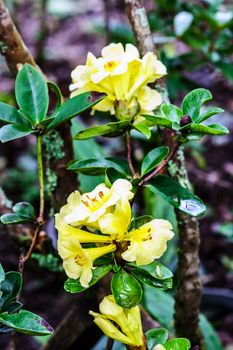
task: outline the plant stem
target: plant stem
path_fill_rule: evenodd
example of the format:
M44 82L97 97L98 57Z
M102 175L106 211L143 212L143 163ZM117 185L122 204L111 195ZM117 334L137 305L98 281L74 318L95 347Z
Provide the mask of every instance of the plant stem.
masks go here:
M108 338L108 339L105 350L112 350L114 343L114 339Z
M129 166L131 172L133 177L134 177L136 173L133 165L132 158L132 153L131 142L130 131L127 130L126 133L126 137L127 151L127 155Z
M42 141L43 139L41 135L37 136L37 152L38 170L39 183L40 191L40 205L38 221L39 223L43 223L44 219L44 200L45 202L44 195L44 172L43 168L42 149Z
M160 165L156 167L153 171L142 180L139 185L143 185L149 182L154 176L155 175L165 168L170 160L173 158L177 151L180 145L178 142L174 147L170 153L164 161L160 163Z

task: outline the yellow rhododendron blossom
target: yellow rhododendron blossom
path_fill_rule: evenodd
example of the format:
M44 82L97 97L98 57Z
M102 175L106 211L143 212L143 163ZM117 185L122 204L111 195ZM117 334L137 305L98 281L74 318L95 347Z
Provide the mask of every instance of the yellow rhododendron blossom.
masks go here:
M115 244L111 244L100 247L90 248L82 248L82 247L77 238L77 233L68 237L64 236L59 237L58 242L58 250L59 254L63 260L63 265L66 273L68 277L75 279L80 279L80 282L83 287L87 288L92 278L92 274L93 266L95 259L107 254L116 250Z
M65 222L70 225L77 226L84 225L98 227L96 223L100 217L108 211L111 206L113 206L122 198L129 200L133 198L132 187L131 183L129 181L122 179L117 179L113 184L111 188L108 188L105 184L101 184L96 187L92 192L86 193L82 195L77 191L71 194L68 199L68 204L60 212L64 218Z
M142 331L142 327L140 314L140 310L138 306L136 306L130 309L124 308L116 304L115 300L112 294L104 298L100 304L99 308L101 313L97 313L92 311L88 312L94 317L94 321L101 330L109 337L116 340L128 345L141 347L144 344L143 340L144 336ZM118 329L115 324L116 324L120 327Z
M71 76L73 82L70 87L72 97L83 92L92 91L106 93L107 97L93 107L93 109L104 112L108 111L112 114L117 114L117 105L119 101L124 102L126 106L125 115L126 117L132 100L136 98L140 109L135 108L135 115L131 115L133 111L129 112L132 118L139 113L150 113L163 102L161 96L156 90L146 86L166 74L166 67L159 61L154 53L149 52L141 58L136 47L131 44L126 44L125 50L121 43L116 44L112 43L102 49L102 56L97 58L89 52L87 56L86 64L77 66L72 72Z
M130 262L136 262L137 265L146 265L161 257L167 249L167 241L173 238L174 234L172 231L172 226L169 221L161 219L155 219L145 224L138 228L128 232L128 228L131 220L131 207L122 201L119 201L113 213L108 213L102 216L99 220L99 224L101 232L109 235L118 241L128 241L129 245L126 251L122 255L123 259Z
M137 265L146 265L161 257L167 249L167 241L172 239L174 235L172 231L172 226L169 221L161 219L155 219L143 225L137 229L132 231L128 233L124 236L124 240L130 241L130 244L128 248L122 255L123 259L130 262L136 262Z

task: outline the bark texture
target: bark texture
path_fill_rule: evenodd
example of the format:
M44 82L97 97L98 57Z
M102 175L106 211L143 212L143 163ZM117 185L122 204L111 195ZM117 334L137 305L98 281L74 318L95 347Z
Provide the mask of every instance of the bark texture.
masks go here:
M179 236L178 253L178 282L177 291L175 297L175 323L177 336L188 337L193 346L198 345L203 347L202 337L199 330L199 312L201 300L201 282L199 274L199 248L200 234L197 220L184 214L180 211L176 209L176 215L177 219ZM139 50L142 56L149 51L155 52L155 47L151 33L144 5L142 0L125 0L126 11L136 37ZM179 157L174 157L173 161L177 170L173 177L180 182L183 186L190 187L188 176L186 171L183 150L179 150ZM163 135L165 143L171 149L175 147L174 135L174 131L164 128ZM169 102L169 98L167 92L165 79L161 79L156 83L156 87L162 95L164 101Z

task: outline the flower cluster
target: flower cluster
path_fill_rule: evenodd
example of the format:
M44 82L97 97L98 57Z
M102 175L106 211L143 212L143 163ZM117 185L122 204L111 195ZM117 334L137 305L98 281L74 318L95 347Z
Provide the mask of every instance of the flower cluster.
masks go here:
M99 328L109 337L113 339L121 342L128 345L140 347L144 342L144 334L143 336L139 305L129 309L124 308L116 304L113 295L110 295L105 297L102 301L99 306L100 314L92 311L88 312L94 317L94 321Z
M130 262L134 262L138 265L145 265L150 263L156 259L161 257L167 248L167 241L173 237L172 226L168 221L155 219L143 225L136 229L130 230L131 216L131 208L129 200L133 198L132 187L131 183L123 179L117 179L110 189L104 184L98 185L92 192L81 195L78 191L72 193L69 197L66 205L62 207L59 214L57 214L55 219L58 232L58 251L63 260L63 266L69 278L79 279L82 287L88 287L92 277L92 271L94 267L94 260L108 253L116 251L120 244L125 247L120 253L123 260Z
M162 98L158 91L149 87L148 84L152 82L166 74L166 67L159 61L154 53L149 52L140 58L137 48L131 44L126 45L125 50L121 43L116 44L112 43L102 49L102 56L97 58L92 53L88 53L87 57L86 64L77 66L71 73L73 83L69 86L72 92L71 96L77 95L83 92L92 91L106 93L107 97L92 108L99 111L107 111L115 115L118 119L133 118L139 119L140 114L144 113L149 114L162 103Z

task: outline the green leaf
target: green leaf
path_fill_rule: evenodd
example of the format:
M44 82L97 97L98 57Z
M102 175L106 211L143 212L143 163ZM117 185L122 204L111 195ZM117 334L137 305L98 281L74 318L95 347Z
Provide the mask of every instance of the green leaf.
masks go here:
M105 96L106 95L87 92L85 92L66 101L58 108L52 116L54 117L54 118L47 128L48 131L66 122L81 113L90 108L102 100Z
M80 131L74 138L74 139L79 140L83 140L98 136L116 136L122 134L125 130L129 123L128 121L120 121L118 122L113 122L109 123L99 126L89 128L85 130Z
M156 288L160 288L164 290L169 289L171 289L173 285L173 282L171 278L162 280L155 277L154 277L145 270L140 268L132 268L134 269L130 269L130 272L135 278L141 282Z
M199 325L202 333L204 337L206 348L206 350L222 350L224 349L222 345L218 335L214 329L211 324L203 314L200 315Z
M0 121L9 124L15 124L19 125L24 124L21 119L16 108L12 107L12 106L2 102L0 102Z
M145 136L148 139L150 139L151 135L151 132L149 127L143 122L140 123L134 124L133 125L134 129L135 129Z
M169 279L173 277L173 273L166 267L159 262L157 261L155 261L147 265L140 266L140 268L146 271L152 276L156 278L156 279L163 280Z
M35 126L46 117L49 101L48 91L48 87L45 79L41 72L37 69L32 66L25 63L23 67L17 75L15 88L16 98L18 104L20 108L29 118L33 126Z
M163 345L166 350L189 350L191 347L190 341L188 339L184 338L178 338L170 340L164 345Z
M233 67L232 62L225 62L219 61L215 63L215 67L216 65L221 71L224 76L232 82L233 82Z
M14 313L20 309L20 307L21 309L23 305L22 303L17 301L12 301L14 302L10 302L6 304L5 304L1 311L2 312L8 312L10 314Z
M63 102L63 97L60 89L58 85L55 83L51 81L48 81L47 83L49 91L50 90L55 94L56 98L56 104L55 109L61 106Z
M165 127L172 128L172 122L169 120L165 118L160 117L157 115L142 115L145 119L152 123L152 125L164 126Z
M176 36L180 37L181 36L188 30L192 23L194 18L193 14L191 12L183 11L181 12L179 12L174 18L174 29Z
M125 172L125 168L128 168L128 161L122 158L113 157L111 158L89 159L81 160L72 162L68 167L67 169L69 170L73 170L83 174L90 175L96 175L105 174L106 169L111 167L120 172ZM124 168L119 164L123 164Z
M1 282L5 279L5 273L1 263L0 264L0 284L1 286ZM0 289L1 291L1 287Z
M204 113L200 115L198 119L197 118L196 123L201 123L205 120L213 116L214 115L224 112L225 111L221 108L217 107L207 107Z
M199 116L201 106L207 101L211 99L212 99L212 95L209 90L208 90L200 88L192 91L188 94L187 94L183 100L182 104L183 114L185 115L189 115L191 118L193 122L195 122Z
M28 128L30 127L16 125L12 124L11 124L3 126L0 130L0 140L2 143L6 142L19 138L26 136L32 133L34 131Z
M192 132L196 134L200 134L204 135L206 134L217 135L221 135L228 134L229 132L229 130L223 126L219 124L212 124L207 126L205 125L198 124L194 124L190 126L191 133Z
M20 273L18 272L8 272L6 273L5 274L5 278L2 282L0 286L0 291L1 289L2 295L0 301L0 310L7 301L7 303L10 301L16 298L16 296L20 293L22 286L22 277Z
M148 350L153 350L153 348L157 345L161 344L162 346L167 340L168 336L168 332L166 329L162 328L153 328L155 329L151 329L145 333L146 337Z
M89 288L95 284L101 279L109 272L111 271L112 267L112 265L104 265L106 266L101 266L94 269L93 271L93 275L88 288ZM64 288L67 292L72 293L79 293L87 289L80 284L79 280L69 278L65 283L64 286Z
M139 304L140 301L143 293L140 283L132 276L123 270L121 270L114 275L112 279L111 286L112 292L114 296L116 303L121 306L125 308L129 308L129 309Z
M25 218L31 219L35 219L36 218L36 214L34 208L30 203L24 202L18 202L20 203L16 203L13 207L13 212L19 216Z
M172 122L175 122L180 123L180 119L183 117L183 113L181 109L176 106L172 104L168 104L164 103L161 107L161 111L163 116L167 119Z
M146 185L152 192L161 196L176 208L180 209L182 211L191 216L199 216L205 213L206 208L204 204L199 197L198 197L185 188L180 185L179 183L172 179L162 175L158 175L152 179L150 184Z
M1 322L7 326L10 327L19 332L32 335L42 335L40 336L51 334L53 333L53 329L44 319L37 315L26 310L20 310L19 313L13 314L4 313L0 314L0 322Z
M125 179L129 180L128 176L124 173L120 172L114 168L108 168L106 169L105 178L105 184L110 187L116 180L121 179Z
M10 214L5 214L0 217L1 222L6 225L11 224L21 223L25 223L28 222L28 219L20 216L16 214L12 213L8 213Z
M151 171L166 158L169 152L169 148L167 147L162 146L154 149L151 151L144 157L141 168L141 176L143 176L149 172Z
M136 218L132 218L134 219L132 220L130 225L129 232L134 229L136 229L145 224L153 220L154 219L153 216L149 215L142 215L144 216L140 216Z

